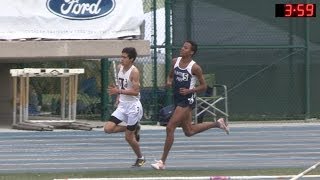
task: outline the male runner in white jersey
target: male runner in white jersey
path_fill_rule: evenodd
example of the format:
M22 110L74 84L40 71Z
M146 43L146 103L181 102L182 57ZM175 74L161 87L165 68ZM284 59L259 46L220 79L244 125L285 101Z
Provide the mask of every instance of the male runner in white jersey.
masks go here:
M140 132L140 127L139 122L142 118L143 112L142 106L140 100L140 76L139 71L133 64L137 56L136 48L131 47L127 47L122 50L121 60L121 64L119 65L118 80L118 87L113 86L109 86L108 91L109 95L118 94L117 99L117 108L112 114L109 121L105 124L104 129L105 133L110 133L125 132L125 138L126 140L133 150L137 157L136 163L131 166L134 167L140 167L144 165L145 159L141 152L139 143L140 137L139 130ZM118 124L122 122L126 122L126 127Z
M201 132L207 130L211 128L219 128L223 130L228 134L229 133L229 129L225 122L223 118L218 119L217 121L200 123L201 124L192 124L192 110L195 105L195 93L205 91L207 86L203 76L202 70L200 66L192 60L192 56L196 54L197 48L197 44L192 41L185 41L180 51L180 57L173 59L172 65L167 80L167 86L170 87L173 85L175 110L173 114L166 127L166 132L167 134L164 147L162 156L160 160L155 163L150 165L155 169L165 169L165 163L170 150L173 144L174 140L174 134L176 127L180 125L183 129L185 135L189 137ZM195 86L197 78L200 84L196 87Z

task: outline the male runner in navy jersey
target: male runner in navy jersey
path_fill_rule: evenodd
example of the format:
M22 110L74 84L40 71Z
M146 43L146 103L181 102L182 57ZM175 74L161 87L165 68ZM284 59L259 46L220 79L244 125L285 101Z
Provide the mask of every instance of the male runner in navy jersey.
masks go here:
M218 119L217 121L200 123L201 124L192 124L192 110L195 106L195 93L205 91L207 86L203 76L202 69L196 62L192 60L193 55L197 52L197 44L192 41L185 41L180 51L180 57L174 58L172 64L167 81L167 86L172 86L174 93L174 104L176 107L174 112L170 120L167 125L166 130L167 135L166 138L162 156L160 160L155 163L150 165L155 169L165 169L165 163L170 150L173 144L174 140L174 134L176 127L180 125L183 129L185 135L189 137L201 132L202 132L211 128L219 128L223 130L228 134L229 133L229 129L225 122L223 118ZM196 81L198 78L199 85L195 88Z

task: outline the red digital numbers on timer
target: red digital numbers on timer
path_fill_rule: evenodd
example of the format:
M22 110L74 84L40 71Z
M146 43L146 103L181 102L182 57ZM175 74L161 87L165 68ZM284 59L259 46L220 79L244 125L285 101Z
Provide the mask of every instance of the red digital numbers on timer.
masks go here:
M287 3L285 4L275 4L275 17L316 17L316 4L309 3L303 4L304 3L295 4Z
M284 9L284 16L287 17L311 17L315 16L315 4L285 4Z

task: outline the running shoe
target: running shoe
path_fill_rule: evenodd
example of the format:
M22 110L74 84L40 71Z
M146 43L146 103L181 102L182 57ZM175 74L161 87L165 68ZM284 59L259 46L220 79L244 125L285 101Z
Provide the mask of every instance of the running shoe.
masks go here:
M140 158L137 158L136 162L134 162L136 163L131 166L133 167L140 167L144 165L146 161L144 157Z
M221 118L216 121L219 123L219 128L225 131L227 135L228 134L229 135L230 130L228 126L227 126L225 121L224 118Z
M163 160L158 160L160 161L156 161L156 163L152 164L151 165L152 168L159 170L164 170L165 168L165 166L163 162L161 161Z
M136 142L137 140L139 143L140 139L140 131L141 127L139 123L138 124L134 133L135 133Z

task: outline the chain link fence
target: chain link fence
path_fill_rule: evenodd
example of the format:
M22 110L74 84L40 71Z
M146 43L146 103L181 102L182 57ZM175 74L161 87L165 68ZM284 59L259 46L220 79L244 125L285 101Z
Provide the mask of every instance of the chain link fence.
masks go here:
M318 93L319 86L316 79L318 75L317 69L319 62L320 42L319 29L319 17L307 18L275 18L275 3L288 3L288 1L267 1L261 0L257 1L249 0L240 1L232 0L228 1L192 0L171 0L172 20L172 34L173 56L177 56L181 44L187 39L191 39L197 42L199 46L198 53L194 58L203 68L204 73L215 73L216 83L228 85L230 120L252 120L285 119L302 119L312 117L318 117ZM319 1L307 1L319 6ZM290 3L303 3L300 1L290 1Z

